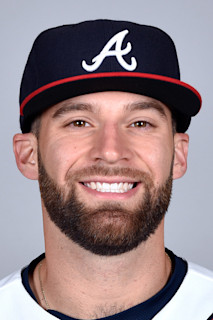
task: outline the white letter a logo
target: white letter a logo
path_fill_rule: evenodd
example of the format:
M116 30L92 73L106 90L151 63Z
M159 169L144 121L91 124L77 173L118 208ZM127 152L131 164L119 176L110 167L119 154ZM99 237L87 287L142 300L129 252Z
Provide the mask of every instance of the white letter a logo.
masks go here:
M137 62L135 58L136 57L131 57L131 64L129 64L124 60L123 56L127 54L131 51L132 47L130 42L128 42L126 48L122 49L122 43L124 39L124 38L129 31L127 30L123 30L112 37L107 43L99 54L92 59L93 64L92 65L88 65L84 59L82 62L82 66L86 71L90 72L94 71L99 68L101 64L106 57L112 56L116 56L117 59L120 65L125 69L129 71L131 71L135 70L137 66ZM115 44L115 50L110 50L114 44Z

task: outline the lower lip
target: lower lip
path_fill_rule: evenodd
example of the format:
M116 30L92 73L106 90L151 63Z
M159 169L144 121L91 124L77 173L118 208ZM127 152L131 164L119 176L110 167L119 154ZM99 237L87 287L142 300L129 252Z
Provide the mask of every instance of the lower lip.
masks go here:
M137 183L137 186L130 190L126 192L122 193L105 192L101 192L97 191L85 186L86 185L80 184L83 189L84 190L91 195L97 198L102 199L120 200L128 199L136 194L141 183Z

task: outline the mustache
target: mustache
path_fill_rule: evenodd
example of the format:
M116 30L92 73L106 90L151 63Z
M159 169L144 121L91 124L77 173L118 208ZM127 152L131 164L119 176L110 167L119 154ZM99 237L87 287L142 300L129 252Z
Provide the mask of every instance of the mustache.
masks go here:
M148 187L153 188L154 186L153 180L150 174L141 170L133 168L128 167L112 166L99 165L95 164L90 166L79 169L73 170L73 167L66 173L65 177L65 181L67 185L71 187L74 181L78 182L82 182L86 179L91 178L96 176L109 177L124 177L130 180L143 183ZM38 155L39 177L39 182L41 179L41 177L46 177L46 169L44 165L41 157L40 150L38 150ZM54 180L50 177L47 178L55 185L56 189L60 188L56 185ZM44 179L47 183L46 179ZM43 183L44 185L44 180Z
M88 167L78 170L70 172L70 170L67 174L65 179L68 183L71 180L82 181L86 178L91 178L95 176L114 177L114 176L121 177L129 178L135 181L139 182L148 181L152 181L150 174L141 170L125 167L109 167L97 165L93 165L89 167Z

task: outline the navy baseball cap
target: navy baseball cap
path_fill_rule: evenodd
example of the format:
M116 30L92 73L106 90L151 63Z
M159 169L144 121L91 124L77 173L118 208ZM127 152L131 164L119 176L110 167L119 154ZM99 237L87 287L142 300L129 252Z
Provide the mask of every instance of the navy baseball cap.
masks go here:
M106 91L124 91L144 95L159 100L168 106L176 119L178 132L185 132L190 124L191 118L199 112L201 105L201 98L198 92L191 86L181 81L176 50L172 39L164 32L158 28L124 21L102 20L96 20L61 26L44 31L37 38L34 43L25 68L20 89L20 121L22 133L30 132L32 122L36 117L48 108L66 99L85 94Z

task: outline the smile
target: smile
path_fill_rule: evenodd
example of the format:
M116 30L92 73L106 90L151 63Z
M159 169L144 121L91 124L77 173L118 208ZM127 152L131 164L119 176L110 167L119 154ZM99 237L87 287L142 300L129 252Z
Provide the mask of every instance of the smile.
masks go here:
M125 193L132 189L136 184L134 183L122 182L118 183L114 183L90 182L84 182L83 185L93 190L95 190L99 192L102 192L107 193L105 192L112 193Z

